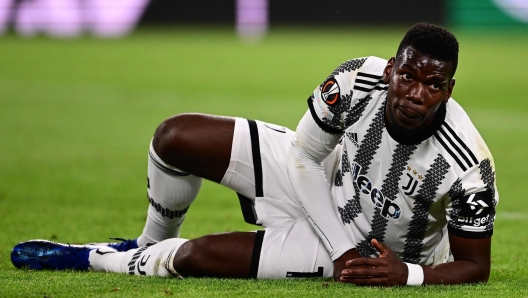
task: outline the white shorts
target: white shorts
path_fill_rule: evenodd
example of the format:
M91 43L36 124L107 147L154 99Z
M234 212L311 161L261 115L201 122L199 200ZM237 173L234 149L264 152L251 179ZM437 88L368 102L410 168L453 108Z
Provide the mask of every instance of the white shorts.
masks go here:
M253 255L252 276L259 278L315 277L333 277L333 264L326 250L307 220L304 211L295 197L294 192L287 174L286 161L291 142L294 137L294 132L284 127L262 122L236 118L235 127L230 164L220 184L232 189L238 193L245 222L264 226L266 231L257 233L257 239ZM325 168L332 168L337 164L332 155L325 162ZM334 171L329 169L328 174Z

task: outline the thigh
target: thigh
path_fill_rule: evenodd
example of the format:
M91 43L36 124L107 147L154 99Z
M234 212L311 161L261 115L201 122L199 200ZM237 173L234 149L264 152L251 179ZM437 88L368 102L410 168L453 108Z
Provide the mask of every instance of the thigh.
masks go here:
M294 278L329 277L333 277L333 264L326 250L320 241L318 237L313 231L309 223L304 219L300 219L295 221L281 224L277 226L267 227L264 236L260 257L257 277L265 279Z

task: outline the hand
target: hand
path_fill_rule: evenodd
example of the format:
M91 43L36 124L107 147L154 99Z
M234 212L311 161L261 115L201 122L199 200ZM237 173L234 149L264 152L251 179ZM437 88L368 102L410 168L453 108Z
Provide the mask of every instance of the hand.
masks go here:
M356 249L351 249L346 252L333 262L334 264L334 280L339 281L343 270L347 268L347 267L346 263L351 260L353 259L360 258L362 257Z
M407 266L395 255L389 247L380 242L375 239L371 241L372 244L380 254L379 258L373 258L363 257L350 260L346 262L347 269L342 270L339 281L353 283L357 285L379 285L383 286L406 285L407 282L408 270Z

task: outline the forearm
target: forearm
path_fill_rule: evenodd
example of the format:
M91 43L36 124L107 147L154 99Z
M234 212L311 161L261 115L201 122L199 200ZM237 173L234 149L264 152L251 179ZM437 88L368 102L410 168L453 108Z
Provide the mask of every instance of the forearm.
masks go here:
M491 261L491 237L478 239L464 238L449 234L449 240L452 253L454 257L455 261L428 267L423 265L424 275L424 284L453 284L468 283L487 282L490 273Z
M471 261L462 260L446 263L434 266L422 266L424 273L424 284L451 284L474 283L482 282L483 283L487 282L490 272L489 266L481 265Z

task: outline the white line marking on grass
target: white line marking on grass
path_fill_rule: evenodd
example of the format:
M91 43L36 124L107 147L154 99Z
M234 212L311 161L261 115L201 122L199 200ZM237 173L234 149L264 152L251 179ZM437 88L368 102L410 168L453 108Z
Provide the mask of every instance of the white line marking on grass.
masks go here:
M497 218L501 220L513 220L528 221L528 213L518 212L498 212L497 214Z
M524 132L528 132L528 113L521 111L496 110L473 108L467 108L466 110L469 116L477 128L482 129L490 130Z

